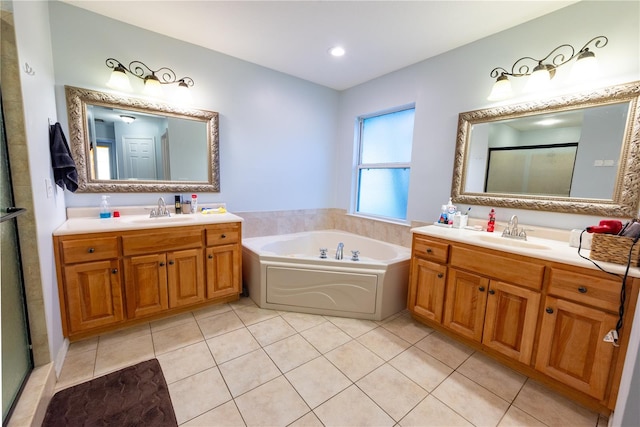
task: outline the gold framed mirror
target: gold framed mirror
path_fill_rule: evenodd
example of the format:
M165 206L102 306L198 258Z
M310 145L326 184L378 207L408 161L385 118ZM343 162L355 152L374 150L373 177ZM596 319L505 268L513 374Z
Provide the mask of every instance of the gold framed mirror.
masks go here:
M78 192L212 192L220 192L219 172L218 113L165 104L80 88L65 86L69 127L69 145L78 173Z
M553 99L465 112L459 116L452 188L452 198L455 203L617 217L637 217L640 189L640 82L633 82L578 94L561 96Z

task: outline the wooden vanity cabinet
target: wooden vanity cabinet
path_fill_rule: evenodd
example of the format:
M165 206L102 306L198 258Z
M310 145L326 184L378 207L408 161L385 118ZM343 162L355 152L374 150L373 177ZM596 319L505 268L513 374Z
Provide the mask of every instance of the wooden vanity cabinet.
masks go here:
M239 224L220 224L207 227L206 232L206 276L207 298L217 298L237 294L241 292L241 252L239 243L241 240L241 230Z
M91 234L54 236L54 249L56 258L63 332L66 337L82 337L112 329L141 318L154 318L183 308L196 307L211 301L229 301L237 298L241 291L241 224L237 222L199 226L177 227Z
M412 253L412 259L409 278L410 284L408 298L408 309L427 320L442 323L443 316L445 291L449 245L417 234L413 238Z
M449 335L459 337L461 341L502 361L510 367L547 384L588 406L605 412L614 408L633 317L638 297L639 279L629 277L627 281L627 299L625 307L625 323L620 333L620 348L602 340L609 332L615 330L620 302L621 280L600 271L475 246L415 233L413 239L408 308L415 318Z
M555 268L551 270L548 295L545 299L535 369L572 387L598 399L604 399L614 356L614 345L603 340L608 332L615 330L618 319L617 311L619 307L621 282L603 277L604 273L594 272L587 275Z
M116 236L105 236L87 235L82 237L75 237L57 242L55 254L57 264L59 297L62 307L66 308L63 312L63 331L84 331L108 325L117 324L124 320L124 300L122 292L121 279L122 275L119 257L119 243Z
M530 364L536 328L540 295L539 291L529 289L454 268L450 268L446 296L444 326L463 336L481 343L488 347L522 363ZM542 277L539 273L537 281L539 287L542 282ZM494 275L501 275L498 270L492 267ZM455 260L459 265L464 264L464 260Z
M199 227L169 228L149 233L140 233L122 236L125 274L125 285L127 300L127 313L129 318L144 317L170 309L205 301L204 282L204 265L202 255L202 240L203 230ZM180 248L183 250L170 250Z

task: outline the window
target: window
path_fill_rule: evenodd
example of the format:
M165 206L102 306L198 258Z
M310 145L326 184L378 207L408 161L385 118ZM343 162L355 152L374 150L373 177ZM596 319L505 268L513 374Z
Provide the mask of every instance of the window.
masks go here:
M358 213L395 219L406 220L413 130L415 108L411 106L402 108L386 113L362 117L358 119L359 128L358 143L357 182L355 210Z

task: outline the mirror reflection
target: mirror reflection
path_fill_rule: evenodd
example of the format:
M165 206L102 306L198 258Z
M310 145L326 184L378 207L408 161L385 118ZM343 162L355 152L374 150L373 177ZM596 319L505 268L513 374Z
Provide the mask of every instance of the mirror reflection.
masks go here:
M65 86L69 124L69 145L78 173L78 192L182 192L199 191L220 192L219 168L218 113L78 88Z
M163 116L115 108L92 105L87 105L88 128L91 160L91 178L101 180L155 180L207 182L207 136L205 123L187 119Z
M468 167L465 179L465 192L497 193L586 198L612 200L613 198L630 102L553 113L541 114L472 125L467 163Z
M640 192L640 115L638 100L640 93L640 82L632 82L576 94L563 95L556 98L461 113L459 117L452 189L452 198L457 203L620 217L637 215Z

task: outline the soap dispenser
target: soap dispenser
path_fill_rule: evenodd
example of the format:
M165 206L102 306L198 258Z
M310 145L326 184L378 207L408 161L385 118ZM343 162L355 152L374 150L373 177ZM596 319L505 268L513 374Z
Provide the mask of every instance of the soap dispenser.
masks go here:
M110 206L108 200L110 196L106 195L103 195L102 198L100 205L100 218L109 218L111 217L111 213Z

